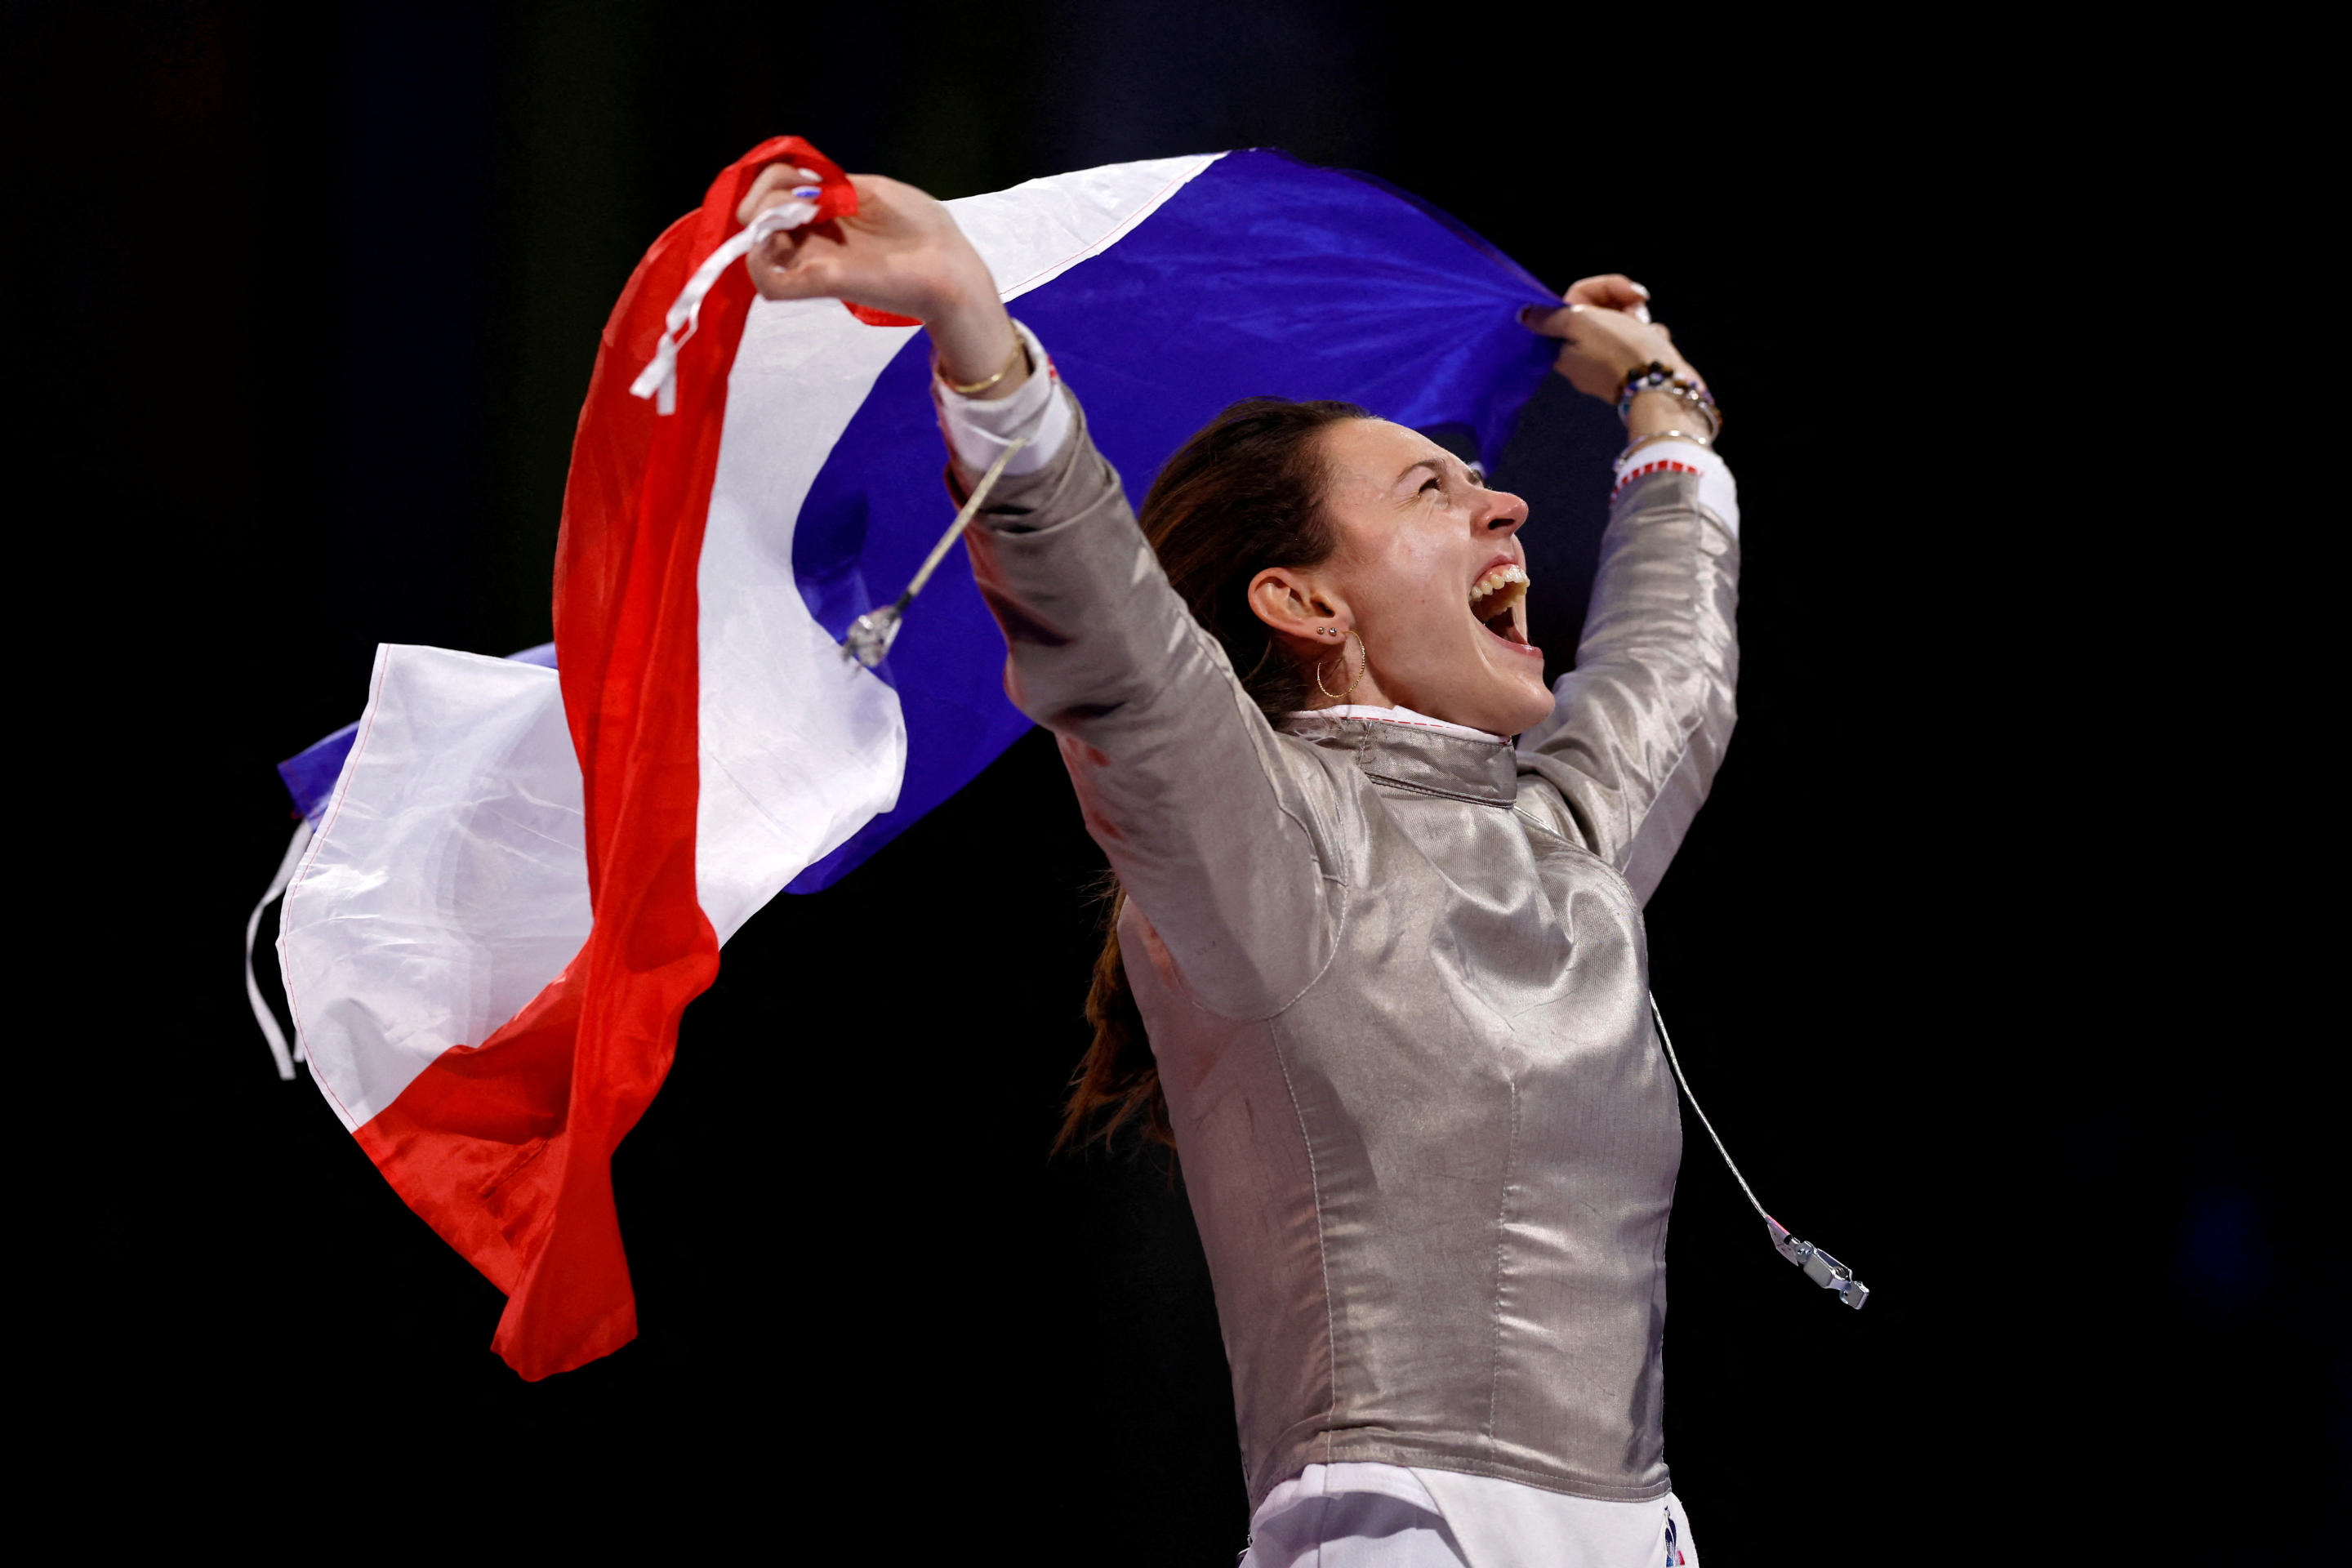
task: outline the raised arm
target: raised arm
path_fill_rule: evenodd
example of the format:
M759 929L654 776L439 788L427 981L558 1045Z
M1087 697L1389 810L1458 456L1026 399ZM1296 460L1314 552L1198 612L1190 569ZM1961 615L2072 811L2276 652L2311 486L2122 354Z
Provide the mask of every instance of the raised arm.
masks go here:
M1007 317L987 268L940 203L898 182L854 175L861 211L832 233L781 234L752 258L753 277L769 298L836 297L922 319L935 348L935 393L956 459L950 479L960 493L1013 437L1024 437L966 538L977 580L1008 639L1007 692L1028 715L1057 734L1087 824L1195 1001L1228 1016L1265 1016L1288 1005L1329 956L1341 900L1319 764L1281 742L1234 675L1222 650L1174 594L1129 508L1118 477L1092 444L1075 400L1054 378L1042 349ZM791 171L761 176L740 216L786 196Z
M1283 743L1233 673L1223 651L1178 599L1128 507L1117 475L1092 445L1078 415L1059 454L1035 475L1001 482L968 538L976 579L1007 635L1007 691L1024 712L1057 734L1087 823L1197 1002L1228 1016L1265 1017L1288 1005L1330 955L1344 896L1329 813L1334 801L1316 756Z
M1617 868L1644 902L1654 890L1712 784L1734 725L1738 651L1735 627L1738 511L1729 469L1711 448L1715 416L1669 385L1633 396L1626 418L1632 445L1618 465L1617 487L1574 669L1557 683L1552 718L1521 737L1522 803ZM1645 294L1615 278L1587 280L1570 291L1568 306L1535 327L1568 340L1559 368L1582 390L1607 397L1653 364L1691 385L1704 385L1648 317Z

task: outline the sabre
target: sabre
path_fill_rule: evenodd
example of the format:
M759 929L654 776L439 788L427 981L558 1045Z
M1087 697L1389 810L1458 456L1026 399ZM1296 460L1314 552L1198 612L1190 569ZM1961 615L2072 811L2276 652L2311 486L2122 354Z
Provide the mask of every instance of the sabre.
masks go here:
M967 528L1013 456L1030 443L1026 437L1013 439L984 472L948 530L944 532L896 602L883 609L861 615L853 621L842 644L844 657L872 669L885 658L901 627L906 609L923 588L952 544Z

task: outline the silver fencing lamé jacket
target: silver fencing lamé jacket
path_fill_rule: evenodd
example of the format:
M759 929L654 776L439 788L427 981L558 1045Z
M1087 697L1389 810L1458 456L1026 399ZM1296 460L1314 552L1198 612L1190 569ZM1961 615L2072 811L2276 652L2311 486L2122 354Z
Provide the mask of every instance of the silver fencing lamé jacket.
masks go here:
M1650 1022L1642 907L1704 798L1734 723L1736 541L1686 472L1634 479L1615 500L1575 670L1559 683L1554 720L1519 746L1374 720L1305 716L1270 724L1167 582L1083 422L1042 471L1002 481L969 537L975 574L1010 643L1008 689L1024 712L1056 733L1088 826L1128 890L1121 949L1168 1098L1188 1194L1212 1269L1253 1507L1308 1462L1371 1461L1489 1476L1589 1498L1643 1501L1668 1492L1661 1421L1665 1239L1682 1142L1674 1085Z

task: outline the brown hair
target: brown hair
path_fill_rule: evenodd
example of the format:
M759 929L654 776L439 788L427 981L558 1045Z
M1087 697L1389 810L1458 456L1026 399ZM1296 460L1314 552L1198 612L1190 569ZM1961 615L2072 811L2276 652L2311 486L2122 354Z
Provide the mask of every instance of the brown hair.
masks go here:
M1187 441L1160 468L1138 519L1171 585L1197 620L1218 640L1247 693L1270 718L1305 707L1309 671L1281 649L1272 631L1247 605L1247 587L1253 576L1268 566L1312 567L1330 557L1339 541L1322 508L1328 472L1318 437L1334 424L1371 416L1351 403L1258 397L1234 404ZM1141 1137L1172 1148L1173 1137L1159 1075L1123 965L1117 929L1126 897L1111 879L1106 934L1084 1009L1095 1035L1078 1067L1054 1147L1110 1138L1124 1125L1139 1120Z

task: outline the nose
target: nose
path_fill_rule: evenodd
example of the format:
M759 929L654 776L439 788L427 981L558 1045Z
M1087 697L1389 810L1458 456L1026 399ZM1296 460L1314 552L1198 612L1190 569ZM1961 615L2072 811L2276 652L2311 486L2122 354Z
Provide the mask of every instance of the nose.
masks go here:
M1505 538L1514 533L1526 523L1528 514L1528 503L1521 498L1509 492L1488 491L1489 511L1478 526L1483 536L1489 538Z

